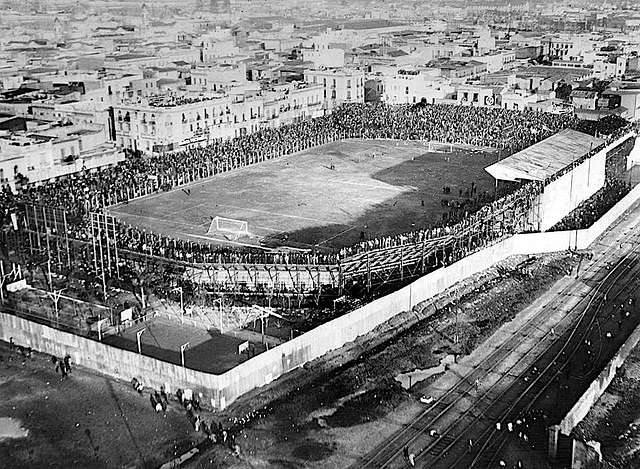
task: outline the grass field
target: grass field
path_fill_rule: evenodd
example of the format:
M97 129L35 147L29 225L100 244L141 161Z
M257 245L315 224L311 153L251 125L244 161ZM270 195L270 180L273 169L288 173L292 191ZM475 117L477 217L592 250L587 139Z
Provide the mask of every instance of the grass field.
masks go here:
M357 242L363 232L369 237L400 233L430 225L440 219L444 210L440 203L443 198L454 199L474 181L479 192L493 190L493 180L483 169L495 161L495 152L482 150L446 147L446 151L431 151L425 142L408 142L357 140L346 140L325 145L302 152L229 172L189 186L190 194L181 189L149 196L113 207L110 212L124 222L156 232L194 241L271 247L286 246L301 248L337 248ZM206 234L214 216L219 216L247 221L250 235L235 240L220 233ZM443 186L451 186L451 195L443 195Z
M210 331L206 331L186 324L176 324L159 318L155 318L142 324L136 325L128 329L121 335L111 335L103 338L104 343L123 349L137 352L137 341L136 334L140 329L147 328L140 337L142 354L179 365L181 364L180 346L189 342L189 346L185 352L185 366L192 369L216 374L220 374L236 366L248 358L247 352L238 355L238 347L244 340ZM252 344L256 353L264 350L261 344Z

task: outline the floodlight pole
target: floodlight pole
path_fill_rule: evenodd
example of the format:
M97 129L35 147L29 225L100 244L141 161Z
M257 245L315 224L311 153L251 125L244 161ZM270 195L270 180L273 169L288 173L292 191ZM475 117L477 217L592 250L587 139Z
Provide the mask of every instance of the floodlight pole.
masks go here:
M185 368L185 362L184 353L185 351L188 347L190 343L191 342L188 342L180 346L181 358L181 363L183 368Z
M141 336L146 330L146 328L143 328L136 333L137 343L138 353L141 354Z
M179 286L175 288L171 291L179 291L180 295L180 299L181 319L181 323L183 323L184 318L184 314L185 310L184 307L183 294L183 290L182 286Z
M66 290L66 286L65 288L58 290L53 290L50 292L46 292L47 296L51 298L54 303L54 309L56 316L56 321L59 321L59 302L62 292Z

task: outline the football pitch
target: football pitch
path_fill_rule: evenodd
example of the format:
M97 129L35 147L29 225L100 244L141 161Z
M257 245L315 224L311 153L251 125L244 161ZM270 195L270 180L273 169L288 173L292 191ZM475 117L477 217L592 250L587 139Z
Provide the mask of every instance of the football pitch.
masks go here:
M119 335L108 335L103 338L103 342L122 349L137 352L137 332L143 330L140 337L141 353L177 365L181 365L181 345L189 344L184 353L185 366L192 369L215 374L221 374L247 360L247 354L238 354L238 347L244 340L212 331L208 331L185 324L177 324L161 318L153 318L148 321L131 327ZM264 347L259 343L252 344L256 352L264 352Z
M338 248L358 242L362 235L373 237L396 234L425 227L437 222L448 209L442 206L442 199L455 200L475 182L478 194L487 191L493 193L494 181L484 168L495 162L496 152L492 150L433 145L423 142L350 139L317 147L301 152L217 175L207 180L194 183L184 188L151 195L110 208L110 213L131 225L187 240L217 244L262 247L266 249L284 246L301 249L316 248ZM212 219L216 216L247 221L249 234L237 238L218 231L208 234ZM443 186L451 187L451 194L443 194Z

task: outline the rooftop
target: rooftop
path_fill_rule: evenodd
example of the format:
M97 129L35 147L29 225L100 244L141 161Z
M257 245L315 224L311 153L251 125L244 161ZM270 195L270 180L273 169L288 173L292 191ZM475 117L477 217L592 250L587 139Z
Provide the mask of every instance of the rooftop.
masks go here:
M546 139L485 168L488 173L498 180L514 181L519 180L534 180L543 181L547 178L552 176L573 162L588 154L593 149L605 142L603 140L581 132L570 129L566 129Z

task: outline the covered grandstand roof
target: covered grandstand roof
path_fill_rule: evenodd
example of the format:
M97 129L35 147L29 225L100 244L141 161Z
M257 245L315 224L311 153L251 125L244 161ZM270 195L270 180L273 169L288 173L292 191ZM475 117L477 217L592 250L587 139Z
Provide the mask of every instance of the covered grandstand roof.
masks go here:
M604 140L592 136L575 130L566 129L546 139L485 168L487 172L497 179L510 181L523 180L538 180L542 181L558 172L569 164L587 154L591 149L603 144Z

